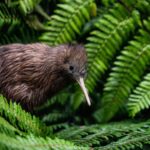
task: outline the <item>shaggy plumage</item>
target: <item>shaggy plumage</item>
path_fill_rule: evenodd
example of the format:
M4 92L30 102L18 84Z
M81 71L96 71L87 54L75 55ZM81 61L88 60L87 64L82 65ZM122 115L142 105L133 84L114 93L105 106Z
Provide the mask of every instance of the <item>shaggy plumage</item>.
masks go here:
M57 92L78 78L85 75L85 71L86 61L87 60L85 50L82 45L62 45L55 47L50 47L44 44L37 43L33 44L15 44L5 45L0 47L0 90L3 95L8 99L18 102L25 108L32 111L32 108L37 106L41 104L51 97Z

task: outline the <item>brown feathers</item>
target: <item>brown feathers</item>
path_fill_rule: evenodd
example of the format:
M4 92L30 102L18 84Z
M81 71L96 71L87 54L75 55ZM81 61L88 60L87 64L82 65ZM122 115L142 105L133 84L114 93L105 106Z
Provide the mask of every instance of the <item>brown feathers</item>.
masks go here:
M85 71L86 61L86 55L84 47L80 45L62 45L55 47L50 47L44 44L37 43L35 44L13 44L2 46L0 48L0 90L3 95L8 99L12 99L14 101L18 102L25 108L29 110L36 106L41 104L51 97L57 92L79 77L84 77L86 70Z

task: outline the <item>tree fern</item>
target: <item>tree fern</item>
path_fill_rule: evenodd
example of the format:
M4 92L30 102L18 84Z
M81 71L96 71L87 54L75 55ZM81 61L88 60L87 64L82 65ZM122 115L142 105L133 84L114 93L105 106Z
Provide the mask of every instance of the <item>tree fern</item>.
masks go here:
M104 92L102 100L102 108L95 113L95 118L100 121L106 121L111 119L115 114L118 110L118 109L122 107L127 100L128 97L134 87L135 84L140 81L141 77L150 61L150 41L149 43L150 34L144 30L140 30L140 35L135 37L135 40L131 41L129 45L125 47L120 56L117 57L117 59L114 64L115 66L113 67L109 77L105 85ZM148 25L150 22L148 21L147 22ZM110 110L111 107L111 112Z
M129 115L133 117L139 112L143 109L145 109L149 108L150 104L150 74L147 74L144 79L134 91L133 94L132 93L129 97L128 105Z
M93 4L93 0L75 0L73 1L67 1L66 3L62 4L58 4L58 9L55 10L55 14L51 17L52 19L52 20L47 22L47 26L46 27L47 31L40 37L40 40L47 43L51 45L55 45L63 43L70 42L74 40L77 34L80 35L81 31L82 28L86 21L90 19L90 15L92 8Z

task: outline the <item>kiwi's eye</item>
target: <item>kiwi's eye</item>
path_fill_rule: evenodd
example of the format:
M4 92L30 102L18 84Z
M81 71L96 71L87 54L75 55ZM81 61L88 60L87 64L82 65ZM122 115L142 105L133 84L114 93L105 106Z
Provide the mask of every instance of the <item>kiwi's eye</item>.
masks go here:
M73 66L69 66L69 68L72 72L74 69L74 67Z

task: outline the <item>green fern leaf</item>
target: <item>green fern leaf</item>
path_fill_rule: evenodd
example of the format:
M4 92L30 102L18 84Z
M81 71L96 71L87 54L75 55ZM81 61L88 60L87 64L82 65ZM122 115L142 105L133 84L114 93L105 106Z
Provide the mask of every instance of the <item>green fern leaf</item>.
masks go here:
M61 112L52 112L54 113L49 113L49 114L44 116L42 119L43 122L53 123L57 121L65 118L66 116Z
M43 128L40 128L41 123L40 123L39 119L33 116L32 116L28 113L21 109L21 106L20 106L15 103L10 102L10 104L7 103L6 99L2 96L0 96L0 115L7 119L14 127L19 129L23 131L26 131L28 133L32 133L38 135L42 133L41 130Z
M134 91L133 94L130 95L129 98L127 106L128 106L129 115L133 117L139 112L143 109L146 109L150 107L150 74L147 74L144 79Z
M17 43L28 43L37 41L38 37L38 34L28 26L27 25L22 19L22 17L20 16L15 8L9 7L5 4L4 3L0 3L0 36L1 34L0 44ZM20 27L21 25L21 29Z
M0 134L0 146L2 149L17 150L21 150L19 149L26 150L57 150L55 149L62 150L68 150L66 149L73 150L89 150L89 148L87 147L80 146L76 146L74 143L67 141L59 139L58 138L52 139L48 137L44 138L40 137L36 137L33 135L29 135L26 137L15 136L17 137L15 138L9 137L9 136L4 134Z
M10 33L2 33L1 35L0 44L4 44L17 43L30 43L37 42L38 38L38 36L37 32L34 32L36 31L30 29L29 27L24 24L21 24L22 28L19 28L17 31L19 33L15 34L14 34L16 31L17 30L14 30Z
M48 128L52 129L53 132L57 132L56 131L69 128L69 127L68 123L64 122L62 123L55 123L51 125L47 126Z
M20 12L24 15L30 14L34 9L41 1L42 0L17 0L13 1L6 1L5 3L10 7L14 7L19 8Z
M135 40L131 41L129 45L130 46L125 47L121 54L114 63L115 65L112 69L112 71L105 85L103 97L102 98L101 109L97 110L95 114L94 115L96 119L100 121L105 121L103 122L110 120L125 103L135 84L140 81L141 77L150 61L150 41L149 43L150 34L144 31L145 30L140 30L140 36L135 37ZM111 107L111 112L110 110Z
M116 52L120 50L121 46L128 38L131 33L135 30L136 26L137 26L132 17L129 17L129 15L127 11L122 5L118 4L116 4L114 8L110 9L110 11L101 18L95 23L95 25L97 29L91 32L91 35L92 36L88 37L88 44L87 42L86 47L88 54L88 59L89 67L88 78L86 83L90 92L92 92L97 82L102 74L108 69L109 65L109 63L113 58L116 53Z
M57 133L56 134L57 137L72 141L73 142L78 145L83 146L89 146L95 149L109 149L116 150L116 148L121 149L130 149L133 147L135 148L142 147L148 142L150 141L149 134L150 130L150 120L146 120L148 121L138 122L131 121L115 122L107 124L84 126L75 126L61 131ZM146 140L143 139L145 136ZM131 139L131 144L130 142Z
M126 136L123 138L122 138L116 142L113 142L106 146L101 147L100 150L117 150L115 149L122 150L130 150L143 149L144 142L146 144L147 142L148 144L150 140L150 136L149 133L141 133L143 134L136 132L138 133L132 133L127 136Z
M23 133L7 122L4 118L0 117L0 133L6 134L13 137L17 134L22 135Z
M40 40L49 44L50 45L55 45L63 43L70 42L75 39L77 33L79 36L81 32L81 30L86 21L90 19L90 11L93 1L94 0L75 0L73 1L67 2L63 4L58 4L58 9L55 10L55 14L52 16L52 20L48 22L46 27L47 31L40 37Z
M9 9L8 6L3 3L0 3L0 34L3 30L4 33L4 29L6 29L7 27L6 33L9 33L19 25L20 25L21 22L18 17L17 13L15 9Z
M69 101L67 100L71 97L69 97L70 95L66 92L68 92L66 88L65 90L61 91L61 92L50 99L45 103L37 108L36 107L36 111L41 112L39 111L43 111L52 107L55 105L59 105L63 107L64 109L64 105ZM54 113L55 115L55 112Z

